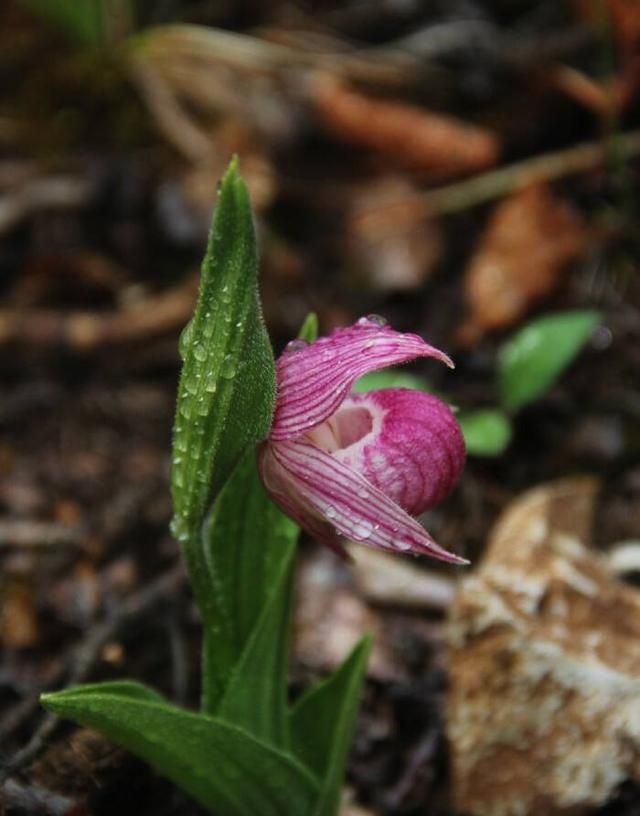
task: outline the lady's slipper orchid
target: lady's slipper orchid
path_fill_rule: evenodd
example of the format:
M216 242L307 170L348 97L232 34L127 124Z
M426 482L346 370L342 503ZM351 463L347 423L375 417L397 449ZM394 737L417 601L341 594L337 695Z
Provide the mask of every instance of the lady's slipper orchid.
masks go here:
M464 463L465 449L461 431L449 407L435 396L407 388L391 388L359 394L350 393L354 381L367 372L420 357L435 357L452 367L449 357L414 334L399 333L386 326L380 317L371 316L309 344L300 340L292 341L277 362L278 396L273 424L268 439L259 447L258 460L263 484L276 503L309 533L342 554L339 536L386 550L426 554L454 563L467 563L439 546L413 517L443 500L458 480Z

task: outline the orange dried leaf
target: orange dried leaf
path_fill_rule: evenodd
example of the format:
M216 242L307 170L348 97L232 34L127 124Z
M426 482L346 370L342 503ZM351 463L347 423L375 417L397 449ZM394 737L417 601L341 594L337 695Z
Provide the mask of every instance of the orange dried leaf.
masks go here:
M31 587L21 583L15 583L4 588L2 609L0 613L0 641L5 648L20 649L32 647L38 639L38 628L34 594Z
M403 164L420 170L435 171L443 175L453 175L473 172L494 165L498 157L499 147L497 137L484 129L465 123L452 117L407 104L370 97L347 87L336 79L327 75L319 75L312 87L312 99L317 115L326 128L345 141L382 153Z
M486 331L504 328L514 324L535 303L552 292L559 284L569 263L581 255L585 248L586 230L578 213L564 201L555 196L546 185L535 185L517 192L497 206L465 274L464 289L469 317L461 332L461 342L471 342Z

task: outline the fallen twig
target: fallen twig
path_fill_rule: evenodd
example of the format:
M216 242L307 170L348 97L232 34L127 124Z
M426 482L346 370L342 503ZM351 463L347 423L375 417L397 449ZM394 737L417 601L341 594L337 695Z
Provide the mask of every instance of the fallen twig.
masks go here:
M148 297L132 306L107 312L73 311L63 311L44 309L0 309L0 344L17 343L48 347L65 347L77 352L88 352L106 345L116 345L162 334L179 328L185 324L192 312L199 279L198 273L176 287Z
M73 209L78 208L85 204L89 196L90 190L90 184L86 179L77 177L62 175L53 175L47 177L37 178L27 181L20 187L5 193L0 198L0 234L8 230L35 211L46 209Z
M421 198L427 212L437 216L453 213L494 200L523 187L536 183L546 182L595 168L604 162L609 152L615 152L617 157L627 160L640 154L640 130L618 134L607 143L591 142L535 157L480 174L468 179L424 192Z
M0 519L0 548L13 546L26 547L75 546L80 542L84 531L80 525L46 521L40 521L29 519Z

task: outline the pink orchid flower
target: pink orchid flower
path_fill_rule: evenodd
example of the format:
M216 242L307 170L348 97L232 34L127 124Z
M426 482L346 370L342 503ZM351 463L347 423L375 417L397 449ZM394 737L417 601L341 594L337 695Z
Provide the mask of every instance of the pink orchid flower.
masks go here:
M430 394L406 388L390 388L364 393L351 393L352 384L365 373L420 357L434 357L453 368L450 358L415 335L396 332L374 315L310 343L294 339L277 362L278 394L273 424L268 439L259 447L258 466L265 488L282 510L315 537L344 556L345 552L338 539L342 537L384 550L425 554L454 563L468 562L440 547L413 517L442 501L456 484L464 464L465 448L460 428L447 404Z

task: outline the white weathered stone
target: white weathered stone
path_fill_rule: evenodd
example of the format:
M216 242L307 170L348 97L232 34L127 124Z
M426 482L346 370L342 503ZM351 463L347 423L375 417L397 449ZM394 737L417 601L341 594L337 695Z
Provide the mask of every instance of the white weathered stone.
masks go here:
M605 800L626 777L640 777L640 592L616 579L605 560L587 548L596 484L590 479L573 479L532 490L511 505L497 524L478 572L464 579L451 611L449 630L450 687L447 702L447 728L451 751L453 795L460 811L477 816L545 816L586 813Z

